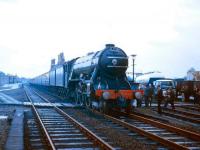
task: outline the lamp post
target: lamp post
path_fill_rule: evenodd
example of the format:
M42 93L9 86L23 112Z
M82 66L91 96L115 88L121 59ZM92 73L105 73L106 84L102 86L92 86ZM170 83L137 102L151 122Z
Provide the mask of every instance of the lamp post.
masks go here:
M133 83L134 81L134 63L136 55L134 54L132 54L131 57L132 57L133 67Z

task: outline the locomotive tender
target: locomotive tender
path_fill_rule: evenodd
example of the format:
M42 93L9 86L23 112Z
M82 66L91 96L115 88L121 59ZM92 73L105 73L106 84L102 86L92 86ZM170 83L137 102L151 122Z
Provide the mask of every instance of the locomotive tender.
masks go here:
M130 111L131 105L131 100L134 99L136 91L131 90L130 84L125 73L128 67L128 58L125 52L121 49L117 47L113 44L106 44L106 47L102 50L98 51L94 53L90 53L86 56L77 58L66 62L63 64L57 65L48 72L41 75L31 80L31 84L45 86L51 89L55 89L60 93L65 94L68 98L72 98L78 103L91 107L95 106L103 112L109 111L111 107L121 108L125 108L126 112Z

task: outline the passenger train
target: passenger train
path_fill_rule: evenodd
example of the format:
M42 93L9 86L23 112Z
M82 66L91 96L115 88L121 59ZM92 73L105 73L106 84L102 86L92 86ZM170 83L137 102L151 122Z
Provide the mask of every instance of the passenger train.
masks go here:
M130 83L127 78L126 73L128 66L128 57L124 51L113 44L106 44L106 47L102 50L93 53L89 53L87 56L76 58L59 65L55 65L50 71L34 78L29 82L33 85L36 85L48 87L49 90L53 90L68 97L68 98L72 99L77 103L91 107L95 107L103 112L107 112L113 108L124 109L128 113L131 109L131 100L140 97L140 91L136 90L132 90Z

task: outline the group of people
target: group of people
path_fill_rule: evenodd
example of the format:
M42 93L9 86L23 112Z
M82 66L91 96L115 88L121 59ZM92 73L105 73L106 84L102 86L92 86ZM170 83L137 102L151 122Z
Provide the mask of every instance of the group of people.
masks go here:
M168 107L166 106L170 103L173 110L175 110L174 102L176 97L175 94L174 89L173 91L172 87L168 88L164 93L163 91L159 85L154 89L154 87L150 84L145 87L144 88L144 97L145 107L149 107L150 106L151 108L153 98L155 98L157 101L158 113L161 114L162 112L161 108L161 104L165 99L165 102L164 107Z
M175 110L174 102L176 97L175 94L174 89L173 91L172 87L168 88L166 91L165 95L160 86L158 86L156 97L158 105L157 104L158 109L158 113L160 114L162 113L161 106L162 101L165 100L165 102L164 107L166 108L169 103L170 103L173 110Z
M144 99L145 107L151 107L152 103L153 98L154 99L157 101L158 113L161 114L162 112L161 107L161 103L165 103L164 104L165 109L169 103L170 103L173 110L175 110L174 102L177 96L177 93L170 87L164 90L163 91L159 85L155 88L150 84L146 86L143 85L141 89L144 90L143 101ZM184 98L186 102L190 100L189 99L190 96L193 96L194 100L194 104L196 104L200 105L200 89L195 86L194 87L193 92L191 93L189 93L187 87L183 87L183 90L181 90L181 94L182 93ZM139 102L140 104L141 107L141 102ZM187 98L188 100L186 100Z

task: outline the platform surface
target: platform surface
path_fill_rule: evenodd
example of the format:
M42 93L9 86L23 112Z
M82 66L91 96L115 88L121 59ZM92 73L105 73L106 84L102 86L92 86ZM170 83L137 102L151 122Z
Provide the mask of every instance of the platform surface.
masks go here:
M23 109L22 109L18 108L20 109L16 109L16 111L13 117L13 118L10 129L8 135L8 136L4 149L7 150L23 150L24 148L24 125L23 121L24 117L24 113Z

